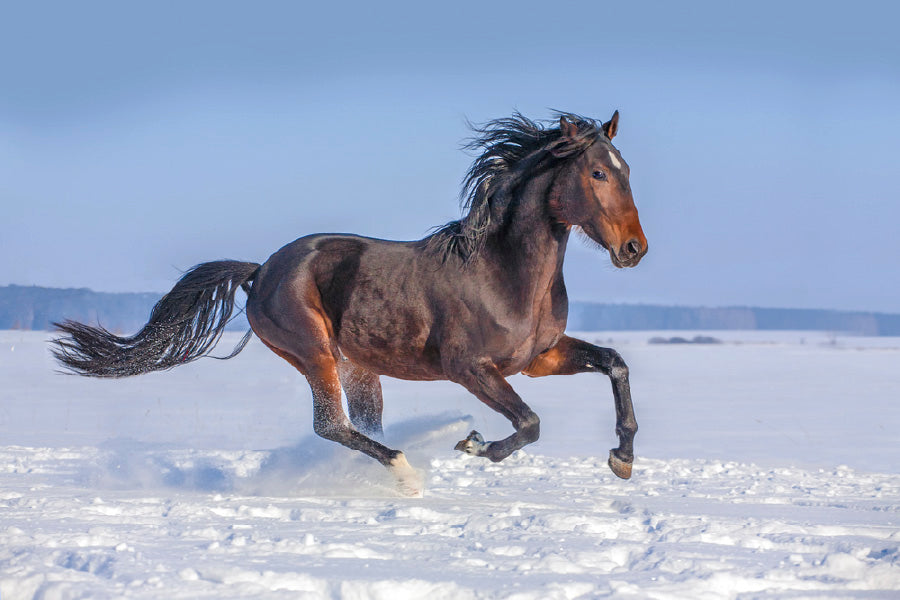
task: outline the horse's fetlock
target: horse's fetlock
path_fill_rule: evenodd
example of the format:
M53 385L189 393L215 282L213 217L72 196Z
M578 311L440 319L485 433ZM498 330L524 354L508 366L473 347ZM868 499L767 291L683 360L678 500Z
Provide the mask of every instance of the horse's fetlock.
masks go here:
M530 442L536 441L540 435L540 419L536 413L532 412L518 423L517 430L522 436Z
M395 468L411 468L403 452L396 450L391 450L388 456L386 464L390 467Z

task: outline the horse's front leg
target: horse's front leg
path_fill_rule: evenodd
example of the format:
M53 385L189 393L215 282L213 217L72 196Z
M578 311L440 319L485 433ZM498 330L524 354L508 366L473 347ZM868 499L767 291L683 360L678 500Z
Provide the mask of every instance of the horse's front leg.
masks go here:
M627 479L631 477L633 458L633 438L638 429L634 414L630 389L628 368L618 352L612 349L599 347L579 339L563 336L555 346L536 357L523 373L532 377L539 377L549 375L569 375L584 372L600 372L609 376L612 384L617 419L616 432L619 439L619 447L610 451L609 464L612 471L620 478Z
M473 455L486 457L495 462L499 462L516 450L539 439L540 421L538 417L518 395L490 360L483 360L472 363L462 361L445 366L452 380L462 385L488 406L508 418L516 430L513 434L501 440L486 442L478 432L472 431L467 438L457 444L456 449Z

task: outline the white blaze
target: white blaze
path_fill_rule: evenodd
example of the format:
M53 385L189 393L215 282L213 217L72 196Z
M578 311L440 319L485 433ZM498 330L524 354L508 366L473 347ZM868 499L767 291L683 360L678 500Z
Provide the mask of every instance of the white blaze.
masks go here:
M610 159L614 167L618 168L616 169L621 169L621 163L617 158L612 150L610 150L609 153Z

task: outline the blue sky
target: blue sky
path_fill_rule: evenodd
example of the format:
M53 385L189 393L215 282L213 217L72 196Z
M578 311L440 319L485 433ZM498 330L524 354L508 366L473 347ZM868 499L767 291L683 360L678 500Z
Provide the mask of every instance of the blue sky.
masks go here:
M632 184L651 252L636 269L616 271L605 255L573 239L566 262L567 286L573 299L613 302L835 308L900 312L900 209L897 180L900 139L900 9L890 2L783 2L697 2L573 3L493 2L336 4L312 8L289 2L231 3L29 3L5 7L0 42L0 207L0 282L119 291L167 291L183 268L220 257L263 262L275 249L309 232L347 231L395 239L420 238L433 226L459 216L458 189L471 158L461 151L466 117L476 122L520 112L544 119L554 107L604 119L621 110L618 146L632 167Z

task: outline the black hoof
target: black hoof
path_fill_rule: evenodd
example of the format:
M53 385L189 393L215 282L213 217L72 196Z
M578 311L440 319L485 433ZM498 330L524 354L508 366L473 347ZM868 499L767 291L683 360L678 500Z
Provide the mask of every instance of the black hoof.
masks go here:
M614 449L610 451L608 464L613 473L620 478L625 479L630 479L632 472L632 461L625 461L617 457Z

